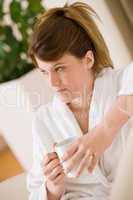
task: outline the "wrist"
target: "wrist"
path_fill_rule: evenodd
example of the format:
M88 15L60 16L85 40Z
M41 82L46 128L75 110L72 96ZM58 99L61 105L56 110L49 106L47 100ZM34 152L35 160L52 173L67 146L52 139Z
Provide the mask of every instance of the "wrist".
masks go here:
M113 131L112 130L111 124L110 126L106 125L108 124L102 123L100 124L96 127L97 131L96 131L102 138L103 144L105 142L107 146L110 145L115 137L115 135Z
M106 149L112 142L114 138L113 134L111 132L107 131L106 127L101 123L99 124L95 127L92 129L92 135L91 133L93 140L95 137L95 141L97 144L101 142L102 145L100 146L104 148L102 149Z
M48 196L48 199L51 200L59 200L64 193L65 191L65 186L63 187L62 185L58 186L52 185L54 184L50 181L47 181L46 184L46 188Z

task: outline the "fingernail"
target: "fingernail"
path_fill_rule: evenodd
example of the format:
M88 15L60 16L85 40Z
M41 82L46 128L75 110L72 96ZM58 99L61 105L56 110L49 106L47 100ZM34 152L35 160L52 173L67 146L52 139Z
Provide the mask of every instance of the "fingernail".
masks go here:
M92 175L92 171L88 171L90 175Z
M79 177L81 173L77 173L77 175L75 176Z

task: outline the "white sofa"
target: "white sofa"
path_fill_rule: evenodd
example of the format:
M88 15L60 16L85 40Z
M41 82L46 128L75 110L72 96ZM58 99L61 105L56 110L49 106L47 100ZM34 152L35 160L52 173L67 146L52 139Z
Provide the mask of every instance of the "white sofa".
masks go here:
M44 79L43 75L36 69L35 69L19 79L2 84L0 84L0 132L9 146L20 163L25 170L29 170L31 166L32 160L32 134L31 129L32 121L34 114L34 112L40 105L45 104L51 99L53 95L53 91L49 87Z
M1 84L0 85L0 133L7 143L19 162L23 168L27 171L31 168L32 158L32 132L31 128L33 116L34 116L34 112L40 105L45 104L51 99L53 95L53 91L49 87L44 79L43 75L36 69L18 79ZM26 187L26 173L24 173L9 179L0 183L0 200L28 200L28 193Z
M119 164L119 166L117 172L117 176L112 189L112 194L110 200L133 200L133 122L132 124L132 128L129 137L128 136L127 148L123 155L121 160ZM133 116L132 118L132 123L133 121Z
M19 175L14 177L0 183L0 199L3 200L28 200L28 192L26 186L26 174L21 174Z

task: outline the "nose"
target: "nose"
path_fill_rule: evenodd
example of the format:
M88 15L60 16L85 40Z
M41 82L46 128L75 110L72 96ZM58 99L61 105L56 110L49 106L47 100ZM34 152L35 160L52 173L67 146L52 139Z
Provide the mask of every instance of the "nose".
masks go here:
M61 81L58 74L56 73L58 72L53 72L52 70L49 74L49 82L52 88L53 87L59 87L61 82Z

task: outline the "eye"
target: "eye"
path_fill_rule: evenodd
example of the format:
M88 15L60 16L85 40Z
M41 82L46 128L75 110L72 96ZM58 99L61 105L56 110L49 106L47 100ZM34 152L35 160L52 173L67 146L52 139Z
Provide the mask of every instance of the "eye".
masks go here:
M64 71L64 67L59 67L54 70L58 72L63 72Z
M41 70L43 69L39 70L45 75L48 75L48 72L45 70Z

